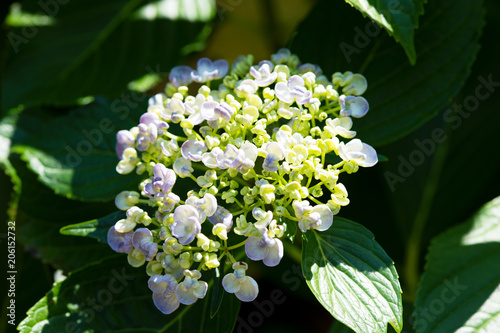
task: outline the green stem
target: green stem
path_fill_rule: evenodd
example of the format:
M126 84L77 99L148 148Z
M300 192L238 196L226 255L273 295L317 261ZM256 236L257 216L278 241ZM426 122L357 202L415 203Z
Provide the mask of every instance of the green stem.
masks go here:
M235 245L231 246L226 249L229 251L235 249L244 245L245 245L246 241L247 240L243 241Z
M420 277L420 256L423 234L425 230L426 223L428 222L430 212L437 189L439 180L446 157L447 152L450 139L448 141L438 146L435 157L432 163L430 172L422 194L422 199L418 208L411 231L410 236L407 241L405 260L405 266L404 271L408 297L415 301Z
M287 241L286 240L283 244L285 249L284 250L285 254L286 254L293 260L299 264L301 264L302 260L302 256L301 251L298 247L291 243Z

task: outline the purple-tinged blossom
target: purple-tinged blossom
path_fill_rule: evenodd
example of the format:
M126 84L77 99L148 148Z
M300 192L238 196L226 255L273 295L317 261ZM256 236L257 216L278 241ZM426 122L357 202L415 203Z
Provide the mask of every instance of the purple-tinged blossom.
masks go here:
M146 228L138 228L134 233L132 237L132 242L134 247L138 250L145 256L145 260L150 261L155 257L158 251L158 244L154 240L153 236L150 230Z
M282 82L278 82L275 87L275 93L278 98L282 101L286 103L291 104L295 102L300 105L307 104L310 100L312 96L312 92L304 87L304 83L305 84L304 80L298 75L294 75L289 78L287 83Z
M308 201L301 201L295 200L293 203L293 208L296 216L299 220L298 225L302 232L314 229L320 231L324 231L330 228L333 222L333 214L329 207L325 205L317 205L313 207L310 206Z
M164 134L169 127L169 126L165 121L161 120L158 114L151 112L147 112L142 115L140 119L140 124L150 125L153 124L156 126L158 135L160 136Z
M254 236L250 236L247 240L245 244L245 252L249 258L255 261L263 260L263 263L267 266L272 267L278 265L280 261L283 256L283 245L281 240L276 238L271 238L268 233L266 229L260 229L262 236L258 237Z
M203 164L209 168L216 168L218 167L217 160L217 156L224 153L224 151L218 147L214 147L211 151L210 153L204 153L202 156L202 160Z
M136 139L132 133L133 132L131 132L127 130L119 130L117 134L116 152L119 159L123 159L123 153L126 148L134 148Z
M234 168L231 165L231 168L235 169L242 174L246 173L255 166L255 162L258 156L258 150L257 148L254 144L246 142L248 143L243 144L240 149L240 152L243 152L243 157L241 163Z
M207 101L202 104L200 111L203 119L203 120L212 121L214 121L218 119L218 117L215 112L215 110L219 105L219 103L214 101Z
M146 151L149 147L155 143L158 137L158 130L157 126L153 123L147 124L142 123L138 125L139 132L136 139L137 145L137 150L142 151Z
M214 112L217 117L222 119L227 122L231 120L231 118L234 113L234 108L225 102L220 102L219 106L215 107Z
M174 208L180 201L180 197L174 193L170 192L164 197L163 201L163 205L161 205L159 209L162 213L167 214L165 213L170 213Z
M198 60L197 67L196 71L191 72L191 78L196 82L202 83L210 81L224 77L227 73L229 68L229 63L225 60L217 60L212 62L209 58L202 58Z
M257 296L259 291L257 282L253 278L246 275L246 270L248 269L248 265L244 262L237 262L232 265L235 273L229 273L222 279L222 284L227 293L234 293L237 298L242 301L246 302L250 302L254 300Z
M349 142L345 145L342 141L338 147L339 155L344 161L355 161L359 166L366 167L370 167L375 165L378 161L378 157L376 152L374 148L358 139L354 139Z
M202 199L195 196L188 197L185 202L186 204L191 206L197 209L199 214L199 223L203 223L207 217L214 215L217 209L217 200L214 195L209 193L205 193Z
M157 163L153 169L153 173L152 182L145 184L144 191L147 196L151 198L155 196L165 197L169 193L173 187L176 181L176 177L175 172L171 169L166 168L163 164Z
M354 118L359 118L363 117L367 113L369 109L369 105L367 101L364 97L357 96L357 97L353 96L349 96L341 95L339 98L339 102L341 110L340 111L340 115L344 117L349 116L356 117Z
M267 144L265 149L267 153L266 158L265 158L262 166L263 168L264 169L268 171L273 172L277 171L279 167L279 162L285 158L284 150L283 149L279 143L275 142L271 142Z
M133 232L131 231L123 233L117 232L113 225L109 230L107 236L107 241L109 245L115 252L122 253L129 253L133 250L132 237Z
M177 88L181 86L187 86L193 81L192 74L194 70L188 66L177 66L173 68L169 74L169 81Z
M275 54L271 55L271 59L275 64L279 64L286 63L291 55L290 49L282 48Z
M258 156L258 151L255 145L251 143L246 143L239 149L232 144L228 144L224 153L220 153L215 156L216 164L218 168L223 169L228 169L228 168L236 170L244 175L248 171L255 166L255 162Z
M205 297L208 287L207 282L203 281L198 281L201 277L201 273L197 270L191 271L187 270L183 273L185 277L183 282L179 283L175 290L175 294L180 303L187 305L193 304L197 299Z
M194 207L190 205L181 205L176 208L173 215L174 221L171 227L171 232L173 236L177 238L180 244L186 245L192 242L197 234L199 234L201 230L200 216L198 210Z
M326 121L326 125L323 129L333 137L339 135L345 138L352 138L356 136L356 131L350 131L353 123L351 117L343 117L339 118L333 118L335 119L328 118Z
M217 206L217 208L214 214L213 215L208 217L209 222L215 225L218 224L224 224L228 232L232 228L233 222L233 215L225 208L221 206Z
M202 160L202 155L207 151L207 147L205 143L206 142L191 139L186 141L182 144L181 151L181 153L184 158L191 161L198 162Z
M163 275L154 275L149 279L148 284L149 289L153 292L153 301L155 305L162 313L166 314L170 314L178 308L180 303L175 294L175 290L178 285L177 280L169 274Z
M315 74L315 76L319 76L323 74L322 69L317 65L309 63L305 63L297 67L297 72L301 74L304 74L308 72L311 72Z
M167 121L171 121L175 123L178 122L176 119L180 118L184 115L186 108L184 104L181 100L174 98L172 98L168 103L166 108L162 109L159 113L160 116Z
M190 176L194 170L191 165L191 161L184 158L185 157L180 157L174 162L173 167L174 170L177 175L182 178L185 178Z
M269 61L262 61L257 68L255 65L250 68L250 73L255 79L256 84L260 87L264 87L268 86L276 81L277 77L277 73L273 71L274 65Z

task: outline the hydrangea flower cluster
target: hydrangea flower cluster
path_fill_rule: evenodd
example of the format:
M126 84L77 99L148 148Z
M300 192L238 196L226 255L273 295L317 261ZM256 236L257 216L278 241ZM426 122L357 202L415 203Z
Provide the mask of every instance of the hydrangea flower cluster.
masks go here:
M235 260L235 252L243 249L248 259L271 267L279 264L284 254L283 239L299 229L302 233L311 230L324 231L331 227L334 215L349 202L347 190L339 180L341 173L353 174L361 167L371 167L377 163L377 154L372 147L355 138L356 132L352 130L353 118L363 117L369 110L368 102L361 96L367 88L367 81L362 75L349 72L332 74L331 81L316 64L303 63L286 48L254 66L252 56L239 56L231 66L224 60L199 59L196 71L186 65L172 68L165 93L150 98L148 110L140 119L138 126L118 132L116 151L120 160L115 170L121 174L136 172L144 177L137 190L118 193L115 202L117 207L126 212L126 218L118 221L108 232L108 243L114 251L128 254L128 262L136 268L145 264L155 305L165 314L173 313L181 304L189 305L206 296L208 285L202 278L206 271L230 264L233 268L221 279L224 289L242 301L250 302L258 296L258 286L255 280L246 274L248 262ZM188 87L195 81L200 86L196 94L190 95ZM216 83L219 89L211 89Z

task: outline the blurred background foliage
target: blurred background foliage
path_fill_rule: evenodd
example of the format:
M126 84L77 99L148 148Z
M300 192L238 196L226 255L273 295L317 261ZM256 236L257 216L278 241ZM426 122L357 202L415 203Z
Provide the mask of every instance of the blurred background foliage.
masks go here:
M0 12L2 20L0 154L0 214L2 221L16 220L18 288L16 296L17 322L53 286L55 269L61 269L64 274L112 254L110 248L92 239L61 235L58 230L63 226L104 216L116 210L111 199L121 189L130 189L136 178L114 175L114 131L132 126L143 112L148 96L163 90L170 67L180 64L194 66L199 57L233 60L240 54L254 54L256 62L266 59L280 47L289 47L305 62L318 63L327 75L346 70L363 73L370 83L366 95L371 106L370 113L354 125L363 141L373 144L388 160L345 180L351 202L339 215L362 224L374 233L377 241L395 262L403 289L405 319L404 332L413 332L410 317L429 244L434 237L465 221L484 204L500 194L500 155L497 150L500 92L495 91L474 110L461 117L461 124L454 129L444 115L455 105L474 95L481 77L500 82L499 59L500 4L493 0L481 2L428 0L415 33L416 62L413 66L408 57L411 53L382 30L367 39L363 48L356 44L360 29L365 33L370 21L344 1L267 0L111 1L55 1L3 1ZM262 299L267 299L274 289L283 290L285 299L256 331L261 332L344 332L346 328L336 323L310 292L292 259L286 258L281 265L271 270L252 264L253 275L260 282ZM400 174L401 161L420 148L416 143L431 139L434 129L442 129L447 137L400 181L391 184L387 174ZM76 150L81 140L89 140L82 131L100 128L99 118L110 118L114 127L93 145L90 154L76 154L79 163L70 163L67 146ZM254 304L242 304L240 316L245 318L257 309ZM1 331L11 330L2 306ZM347 53L345 42L358 51ZM6 246L5 233L0 238L2 249ZM169 320L154 313L153 320ZM417 7L424 1L413 1Z

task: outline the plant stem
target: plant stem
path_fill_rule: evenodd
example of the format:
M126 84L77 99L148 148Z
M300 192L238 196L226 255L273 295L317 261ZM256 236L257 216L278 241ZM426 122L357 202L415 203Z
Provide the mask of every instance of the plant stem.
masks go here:
M446 157L449 144L450 136L448 136L448 140L440 145L437 149L435 157L432 163L428 178L422 194L422 199L418 208L408 241L406 248L405 265L404 271L408 297L415 301L420 277L420 254L422 243L423 234L425 230L426 223L428 222L430 212L437 189L439 180Z

